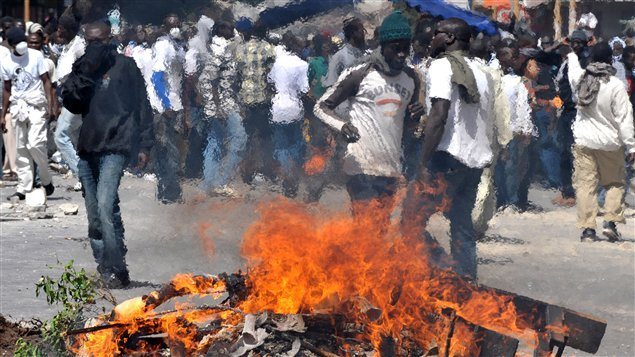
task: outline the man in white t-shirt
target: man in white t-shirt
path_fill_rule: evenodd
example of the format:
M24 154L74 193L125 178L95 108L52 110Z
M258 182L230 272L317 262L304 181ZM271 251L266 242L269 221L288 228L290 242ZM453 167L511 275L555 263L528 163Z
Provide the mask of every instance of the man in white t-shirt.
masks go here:
M17 140L17 161L18 182L16 193L9 197L16 197L20 200L24 200L26 194L33 189L34 182L33 163L37 164L41 182L49 196L54 192L51 176L48 170L47 143L47 113L55 113L57 103L48 74L48 67L41 52L29 49L24 32L17 28L13 28L7 32L7 39L12 51L11 56L5 57L0 66L0 72L4 81L3 102L3 108L0 114L0 124L4 131L6 123L4 118L7 112L11 113ZM51 100L47 101L47 92Z
M7 127L3 129L1 133L2 137L0 139L1 144L0 146L0 150L4 147L6 151L5 163L8 163L9 167L9 175L13 174L13 178L15 178L15 147L13 131L11 126L7 125ZM2 45L0 43L0 63L3 63L6 57L10 57L10 50ZM4 163L0 162L0 176L2 179L6 179L4 176ZM0 95L0 111L3 107L2 101L2 97ZM10 116L4 119L9 124ZM14 149L10 152L11 144ZM8 130L11 129L11 132ZM1 71L0 76L1 78Z
M424 132L424 139L419 177L411 186L404 210L403 229L416 229L410 233L424 233L416 230L425 226L430 216L441 209L450 221L451 253L458 273L476 279L476 232L470 215L475 205L477 189L483 169L492 162L493 123L489 116L492 111L494 93L490 93L487 75L478 64L466 57L471 34L469 25L462 20L453 18L439 22L431 43L432 53L437 59L432 62L428 71L427 84L427 96L430 102L428 120ZM439 245L431 238L429 243Z
M403 176L402 152L402 142L404 127L416 124L423 113L420 95L421 81L415 69L405 64L406 58L410 51L411 31L409 23L401 13L396 11L384 19L379 31L380 47L369 58L369 62L354 67L343 73L337 83L324 94L315 107L315 115L321 120L342 135L348 143L343 162L343 169L348 178L346 186L351 200L353 215L360 218L372 216L377 226L381 232L388 227L399 182ZM346 115L339 115L336 108L347 99L350 103L350 109Z
M518 49L511 44L497 49L497 55L503 68L506 72L501 81L502 88L509 105L509 114L507 119L514 138L503 149L503 153L496 166L497 203L499 207L511 206L520 210L527 205L527 194L529 187L530 177L529 173L530 145L532 136L537 136L537 129L533 123L528 90L524 82L531 79L525 79L517 73L523 71Z
M2 176L4 180L17 180L16 157L16 150L15 135L10 115L7 111L7 116L5 119L7 123L5 130L2 134L2 144L5 150L5 158L4 162L0 164L2 172ZM9 46L6 40L6 34L8 30L14 26L14 19L11 17L4 17L0 19L0 31L2 34L0 40L0 62L1 64L5 56L10 56L10 51ZM0 109L2 109L2 99L0 95Z
M183 70L185 55L180 29L181 21L177 14L168 14L164 21L164 27L167 33L158 38L152 49L153 53L151 81L160 103L160 107L155 115L155 126L156 144L154 148L154 167L158 182L157 197L164 205L181 201L182 191L179 181L179 173L181 169L181 152L185 147L185 127L182 97L183 89Z
M59 19L58 26L58 32L59 37L65 44L57 63L56 73L53 80L59 88L71 73L73 64L84 55L86 44L85 40L79 33L80 27L73 17L69 16L63 16ZM82 122L81 116L70 112L70 111L63 107L57 121L54 137L57 148L60 153L62 158L76 178L78 174L78 164L79 158L72 141L78 137ZM81 183L78 181L73 188L78 191L81 190Z
M269 81L274 84L276 93L272 100L272 124L274 147L274 157L279 163L279 174L282 181L283 194L288 197L295 197L298 189L301 162L304 157L305 145L302 130L304 111L302 97L309 91L308 74L308 63L302 60L298 55L302 48L297 38L288 32L283 38L284 47L280 46L276 48L276 59L268 76Z

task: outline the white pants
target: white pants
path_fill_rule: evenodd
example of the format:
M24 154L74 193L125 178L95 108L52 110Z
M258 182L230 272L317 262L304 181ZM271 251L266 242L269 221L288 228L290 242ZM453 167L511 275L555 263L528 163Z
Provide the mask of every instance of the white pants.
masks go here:
M18 178L17 192L24 194L33 190L34 174L33 163L37 164L40 181L45 186L51 183L51 176L48 170L47 143L46 109L32 109L28 119L23 121L13 121L15 130L17 149L17 157L16 162Z
M3 133L2 135L6 152L6 156L3 165L3 170L6 172L17 172L16 163L16 151L15 132L11 114L7 113L5 117L6 123L7 133Z

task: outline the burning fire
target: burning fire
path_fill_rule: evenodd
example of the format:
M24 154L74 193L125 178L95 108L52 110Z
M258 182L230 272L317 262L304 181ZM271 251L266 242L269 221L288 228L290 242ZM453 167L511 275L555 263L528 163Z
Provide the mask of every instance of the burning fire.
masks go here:
M312 148L311 153L311 157L305 162L304 166L304 170L306 174L310 176L322 173L326 169L326 165L333 155L334 150L330 148L322 150L314 148Z
M461 319L499 333L518 338L529 344L535 344L538 336L530 327L529 319L517 312L511 297L467 282L449 269L436 266L429 256L429 244L420 237L421 230L408 222L390 223L385 218L392 205L379 202L369 202L362 215L352 218L349 213L329 214L292 201L282 199L262 205L259 210L260 218L248 230L243 240L241 253L247 262L246 295L230 307L212 307L192 310L190 305L182 305L169 312L156 312L155 308L175 296L196 295L220 299L229 287L222 279L184 274L178 275L165 287L148 295L127 301L115 308L111 316L101 318L93 325L110 324L118 327L93 331L79 337L73 345L73 352L85 356L108 356L130 352L126 349L131 336L150 327L155 331L163 331L169 341L180 346L188 355L210 345L198 335L196 326L216 320L216 333L223 334L223 326L234 326L243 323L244 314L257 314L265 311L277 314L309 314L324 313L345 315L346 319L361 322L364 327L364 338L379 350L386 339L430 348L443 342L449 328L437 318L448 310ZM403 210L445 210L449 202L442 197L433 208L406 200ZM445 184L440 180L436 186L416 186L416 194L441 197ZM472 348L453 341L452 351ZM458 328L454 333L458 336L470 333ZM404 212L404 221L418 217ZM143 346L143 341L135 341L134 351ZM199 228L204 231L210 228L202 224Z
M242 253L250 267L248 275L249 296L240 308L246 312L270 311L283 314L312 313L325 309L334 312L341 310L346 302L362 296L383 312L381 318L370 324L372 341L377 348L384 337L390 336L399 340L406 329L416 342L422 346L429 346L436 341L442 327L430 322L430 318L445 308L451 308L462 318L500 333L532 339L522 321L508 297L500 296L493 291L482 292L450 271L437 268L428 261L427 248L422 240L402 236L398 227L394 225L384 234L385 228L376 223L382 220L369 214L362 218L354 219L344 214L326 219L307 210L301 205L290 202L281 202L260 210L261 219L250 228L243 243ZM355 316L361 321L365 316ZM376 212L380 217L384 212Z

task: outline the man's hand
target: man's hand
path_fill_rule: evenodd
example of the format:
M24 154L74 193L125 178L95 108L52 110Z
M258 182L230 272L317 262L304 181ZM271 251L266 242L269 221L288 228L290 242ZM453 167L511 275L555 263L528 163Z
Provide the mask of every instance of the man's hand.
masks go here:
M142 169L144 169L148 162L148 155L144 152L139 152L138 157L138 159L137 168L141 170Z
M348 143L354 143L358 141L360 137L360 135L358 129L350 123L347 123L342 126L341 132L345 139Z
M635 164L635 152L631 153L630 152L627 156L627 162L631 165Z
M408 106L408 110L412 119L417 120L424 114L424 108L421 104L417 102Z
M177 112L171 109L166 109L168 110L165 110L164 114L167 118L171 119L175 119L177 115Z

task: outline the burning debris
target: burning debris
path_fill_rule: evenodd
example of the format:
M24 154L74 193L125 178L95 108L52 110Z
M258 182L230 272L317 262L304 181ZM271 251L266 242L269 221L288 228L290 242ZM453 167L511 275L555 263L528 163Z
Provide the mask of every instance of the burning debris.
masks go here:
M469 282L449 269L437 267L429 258L423 241L398 234L398 227L379 227L371 214L365 219L344 216L328 217L311 211L296 203L284 201L270 204L261 209L261 219L252 226L244 239L242 252L247 261L248 273L222 274L218 276L179 275L160 289L116 306L110 315L91 320L85 328L69 332L68 342L73 352L81 356L138 355L166 351L175 356L266 356L364 356L377 351L383 356L514 356L520 346L533 349L536 356L548 356L555 347L560 355L566 346L592 353L598 351L607 323L570 310ZM175 309L161 311L161 306L176 298L211 298L210 305L177 304Z

